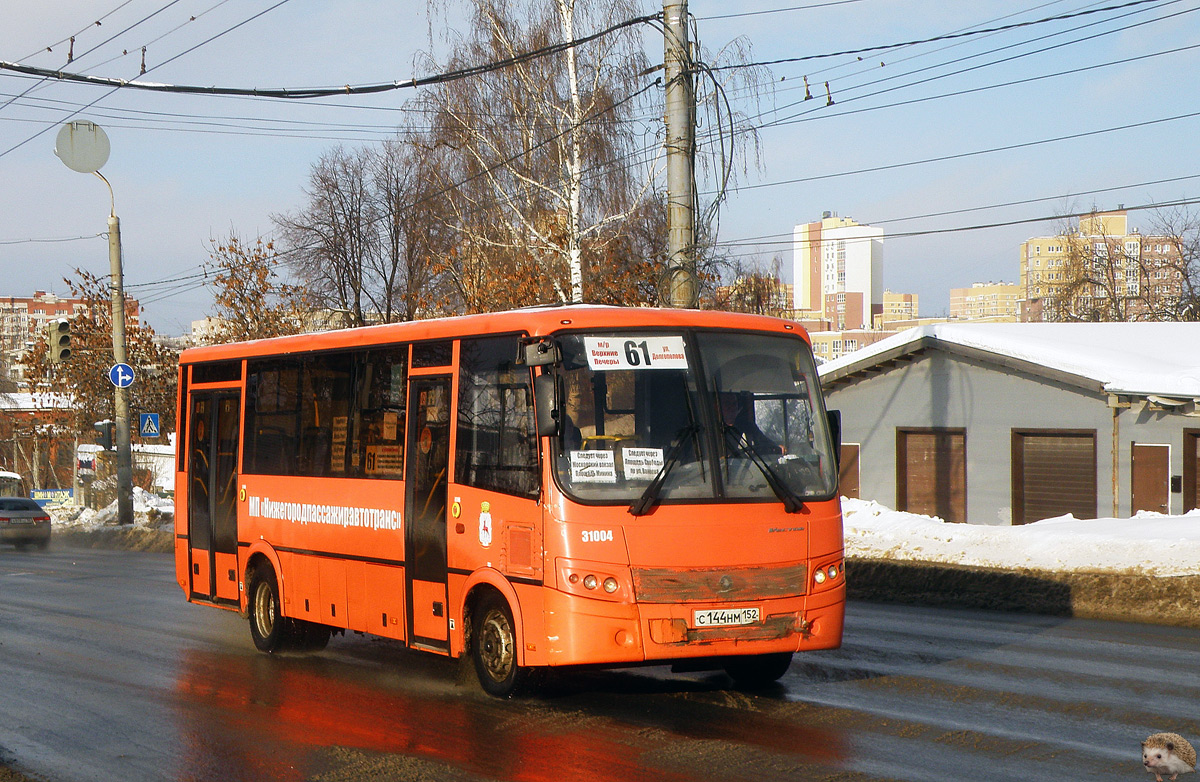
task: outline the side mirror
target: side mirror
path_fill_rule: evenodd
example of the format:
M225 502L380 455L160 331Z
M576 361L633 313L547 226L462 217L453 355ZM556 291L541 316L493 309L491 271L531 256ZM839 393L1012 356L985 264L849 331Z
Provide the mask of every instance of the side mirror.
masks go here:
M537 434L539 438L553 436L559 434L559 412L557 402L557 380L553 374L544 373L534 378L534 388Z
M842 439L842 431L840 410L827 410L827 417L828 425L835 452L835 463L840 472L841 449Z
M549 338L523 344L523 354L518 358L524 360L519 362L531 367L544 366L559 363L561 359L561 354L557 344Z

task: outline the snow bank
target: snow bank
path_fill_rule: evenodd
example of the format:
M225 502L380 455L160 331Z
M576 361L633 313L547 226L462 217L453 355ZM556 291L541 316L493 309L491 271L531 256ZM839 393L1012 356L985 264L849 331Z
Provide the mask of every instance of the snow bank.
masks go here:
M1081 520L1068 515L1019 526L988 526L948 523L938 518L891 510L875 502L842 498L847 557L929 562L1009 569L1022 568L1055 571L1136 573L1159 576L1200 575L1200 509L1179 517L1143 512L1130 519L1109 518Z
M48 509L53 517L56 524L78 531L96 530L117 525L118 510L117 501L115 500L105 508L97 510L87 508L81 509L69 506ZM138 487L133 487L133 498L134 525L156 529L170 526L173 522L174 504L172 500L161 498Z

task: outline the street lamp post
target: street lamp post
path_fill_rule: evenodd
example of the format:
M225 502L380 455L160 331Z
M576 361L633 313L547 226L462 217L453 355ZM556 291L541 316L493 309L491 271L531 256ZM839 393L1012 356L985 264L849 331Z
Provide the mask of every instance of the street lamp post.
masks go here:
M110 214L108 222L113 349L114 362L119 365L127 364L125 329L125 308L119 219L115 212L115 198L110 182L98 171L108 159L110 148L107 136L99 126L87 121L73 121L63 125L56 140L55 153L69 168L81 173L92 173L103 181L110 191ZM128 386L114 383L115 443L117 454L117 482L118 522L124 525L133 523L131 439Z

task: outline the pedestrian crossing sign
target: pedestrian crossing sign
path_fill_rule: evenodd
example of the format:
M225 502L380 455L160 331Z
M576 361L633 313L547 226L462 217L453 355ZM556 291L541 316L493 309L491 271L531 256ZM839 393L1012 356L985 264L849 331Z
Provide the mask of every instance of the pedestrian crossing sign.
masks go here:
M143 437L156 437L160 436L159 421L159 414L155 413L139 413L139 434Z

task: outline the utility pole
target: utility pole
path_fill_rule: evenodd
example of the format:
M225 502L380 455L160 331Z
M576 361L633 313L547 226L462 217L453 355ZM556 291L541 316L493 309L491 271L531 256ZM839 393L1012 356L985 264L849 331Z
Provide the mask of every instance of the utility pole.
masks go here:
M115 211L115 198L110 182L99 172L109 158L110 142L101 127L89 121L78 120L63 124L57 137L54 152L68 167L77 172L93 174L106 184L110 193L110 216L108 220L109 255L111 275L110 285L112 314L114 373L120 365L126 365L125 309L119 220ZM131 443L128 383L134 379L126 374L127 382L123 385L110 373L115 389L114 401L116 424L118 522L123 525L133 524Z
M129 387L119 385L115 390L115 442L117 454L117 481L118 520L121 525L133 524L131 441L129 401ZM119 219L115 212L115 202L108 221L108 232L111 280L111 296L114 362L120 364L127 364L125 322L125 308ZM107 183L103 176L94 172Z
M687 0L664 0L665 51L664 58L666 84L665 109L667 171L667 216L669 305L678 308L696 307L698 298L698 282L696 272L694 210L694 162L695 150L693 77L687 26L688 19Z

